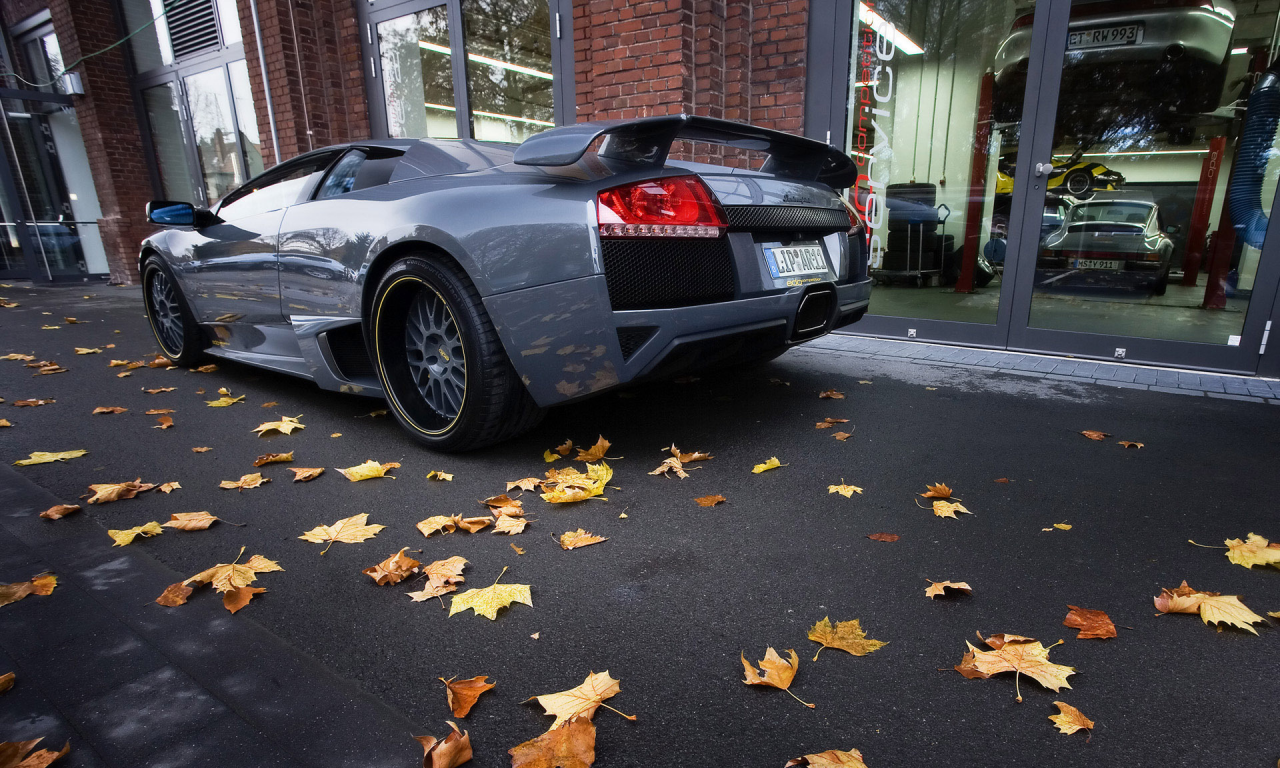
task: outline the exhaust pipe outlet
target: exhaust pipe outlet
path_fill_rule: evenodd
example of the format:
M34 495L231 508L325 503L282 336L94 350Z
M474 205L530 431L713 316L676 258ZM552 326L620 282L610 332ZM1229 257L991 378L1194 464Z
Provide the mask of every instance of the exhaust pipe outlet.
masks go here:
M1185 53L1185 48L1183 45L1174 43L1168 46L1164 52L1164 58L1168 61L1176 61L1182 58Z

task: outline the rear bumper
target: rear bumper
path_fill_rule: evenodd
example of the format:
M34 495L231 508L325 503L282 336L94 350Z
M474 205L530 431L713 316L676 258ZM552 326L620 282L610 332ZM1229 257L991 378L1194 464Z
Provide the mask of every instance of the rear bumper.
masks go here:
M870 300L871 280L838 285L820 283L749 298L676 308L623 311L611 311L604 276L599 275L497 295L485 299L485 305L513 364L535 401L543 407L575 400L641 379L655 379L757 358L787 346L810 340L862 317ZM799 328L795 319L807 295L809 303ZM819 312L826 317L819 327L811 319Z

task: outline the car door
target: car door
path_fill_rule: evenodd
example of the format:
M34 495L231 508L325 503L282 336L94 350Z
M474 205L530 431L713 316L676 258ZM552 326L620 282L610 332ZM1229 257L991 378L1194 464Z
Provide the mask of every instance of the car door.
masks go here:
M284 164L252 180L225 197L215 210L218 222L191 232L187 257L180 260L187 289L194 298L195 311L201 323L218 325L223 324L268 325L282 323L277 262L279 227L287 207L308 194L337 153L329 152L304 156Z

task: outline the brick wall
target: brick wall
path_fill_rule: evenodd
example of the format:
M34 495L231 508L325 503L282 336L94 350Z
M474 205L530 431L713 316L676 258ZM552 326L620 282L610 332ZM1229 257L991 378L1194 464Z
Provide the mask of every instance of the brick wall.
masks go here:
M311 149L370 137L359 30L354 0L258 0L258 8L279 142L279 159L286 160ZM275 164L277 155L271 139L269 119L249 0L238 1L245 52L266 166Z
M573 0L577 121L630 118L683 113L725 118L798 134L803 133L808 0L653 0L632 4L625 0ZM673 156L712 159L739 165L751 162L744 155L701 146L673 152Z

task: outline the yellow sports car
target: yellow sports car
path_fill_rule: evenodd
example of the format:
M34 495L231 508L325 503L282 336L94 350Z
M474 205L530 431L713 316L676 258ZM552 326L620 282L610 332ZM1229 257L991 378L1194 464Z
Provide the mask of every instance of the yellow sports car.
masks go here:
M1047 181L1047 192L1074 197L1082 200L1087 199L1096 191L1117 191L1125 181L1123 175L1099 163L1081 161L1076 155L1060 163L1055 163ZM1002 162L997 173L995 194L1010 194L1013 190L1012 166Z

